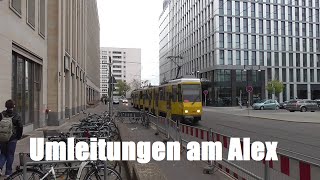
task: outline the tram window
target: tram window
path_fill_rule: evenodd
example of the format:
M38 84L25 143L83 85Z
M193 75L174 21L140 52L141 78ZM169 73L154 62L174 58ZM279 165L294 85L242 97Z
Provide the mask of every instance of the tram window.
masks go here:
M178 88L178 93L177 91L178 98L178 102L182 102L182 95L181 90L181 86L179 83Z
M175 102L177 101L177 86L173 86L172 93L172 101Z

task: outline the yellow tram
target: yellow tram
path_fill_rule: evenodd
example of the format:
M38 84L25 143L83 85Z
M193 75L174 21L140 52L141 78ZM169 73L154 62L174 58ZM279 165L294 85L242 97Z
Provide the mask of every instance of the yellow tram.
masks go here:
M182 78L180 79L173 80L165 84L155 87L146 87L148 88L134 90L131 95L131 102L132 106L138 109L143 109L153 114L171 118L174 120L179 120L183 122L192 123L194 124L201 120L202 110L202 99L201 84L200 79L192 78Z

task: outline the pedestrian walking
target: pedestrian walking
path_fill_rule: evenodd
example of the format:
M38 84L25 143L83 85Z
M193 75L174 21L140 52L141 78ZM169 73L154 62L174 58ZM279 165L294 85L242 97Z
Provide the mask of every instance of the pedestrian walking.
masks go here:
M12 166L13 164L17 141L21 139L23 131L23 127L20 115L14 111L15 106L15 102L12 100L7 100L5 104L6 110L3 111L0 116L0 143L1 147L0 162L0 174L2 177L2 170L5 164L6 164L5 176L7 177L11 175L12 173Z

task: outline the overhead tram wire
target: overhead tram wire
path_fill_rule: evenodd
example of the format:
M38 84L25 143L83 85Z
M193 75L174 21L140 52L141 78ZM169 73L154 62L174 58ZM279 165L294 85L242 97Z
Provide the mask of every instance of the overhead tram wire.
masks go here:
M277 11L282 8L281 7L282 6L292 5L290 4L294 1L292 0L289 3L281 5L282 4L278 4L280 7L276 9L278 10ZM308 16L305 21L305 22L312 17L316 17L315 16L320 14L320 12L318 13L317 13L311 16ZM218 42L219 41L214 41L214 42L209 44L209 49L211 46L212 48L214 44ZM270 36L274 35L275 30L273 30L270 34ZM215 28L212 34L209 35L212 35L214 33L217 28ZM281 30L281 27L278 27L277 31L278 29L278 31ZM188 56L183 56L186 57L190 57L190 55L186 55ZM251 43L252 41L251 39L249 42L248 40L248 45L250 41ZM240 43L240 47L244 44L243 42L241 45ZM270 14L274 13L272 14L274 14L275 10L271 13ZM241 31L244 27L243 27L239 30ZM254 33L258 35L260 34L258 33ZM289 26L287 25L286 25L285 28ZM225 34L228 34L226 31ZM247 26L250 27L251 23L250 25ZM248 18L250 18L249 15ZM187 61L190 62L190 61L191 60ZM236 17L231 17L234 18ZM265 18L264 16L263 19ZM259 19L258 17L257 19ZM250 50L249 48L248 50Z

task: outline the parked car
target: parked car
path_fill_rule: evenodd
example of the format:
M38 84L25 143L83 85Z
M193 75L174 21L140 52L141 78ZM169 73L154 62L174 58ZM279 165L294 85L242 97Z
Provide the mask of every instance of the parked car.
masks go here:
M291 112L298 111L305 112L309 111L313 112L319 110L319 108L316 102L317 101L311 100L293 100L289 101L286 107L287 110Z
M286 106L289 101L285 101L281 103L279 103L280 107L278 108L282 109L286 109Z
M120 102L118 97L113 97L113 104L119 104L119 102Z
M257 110L260 109L258 110L271 109L276 109L276 110L280 108L280 107L279 103L275 100L272 100L268 99L266 100L262 100L257 102L252 105L253 109Z
M317 99L315 100L319 108L320 108L320 99Z

